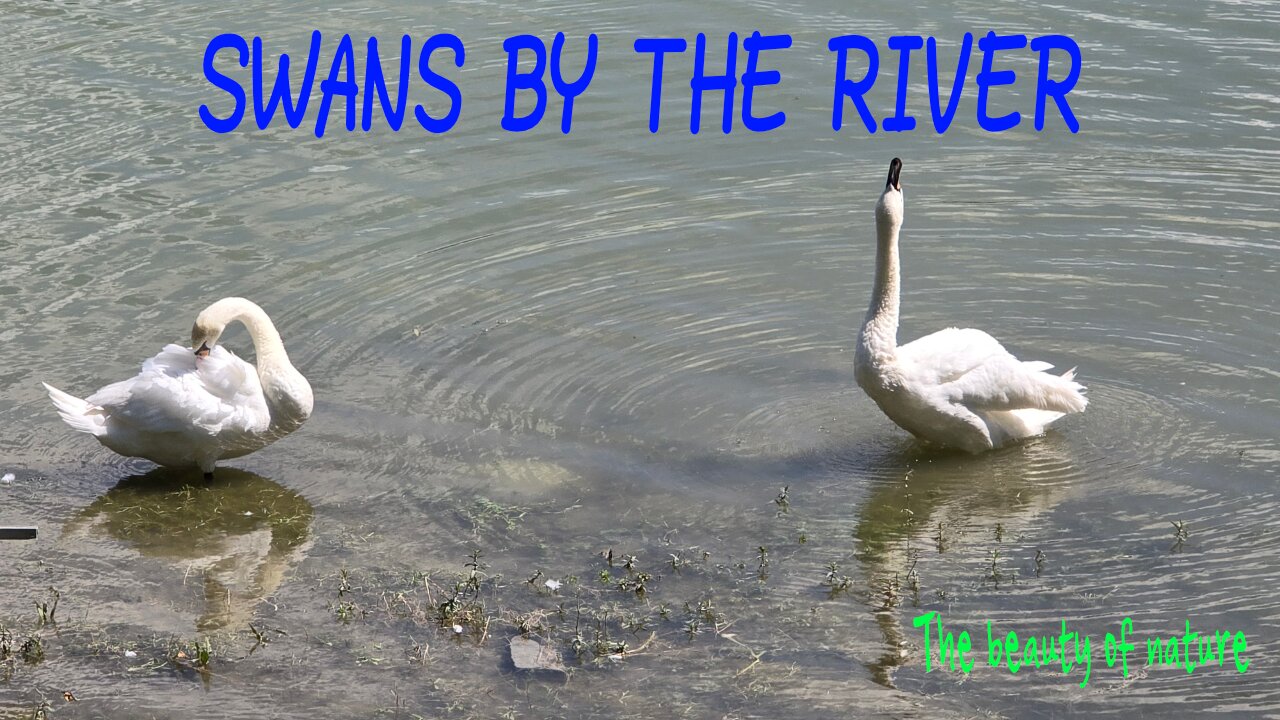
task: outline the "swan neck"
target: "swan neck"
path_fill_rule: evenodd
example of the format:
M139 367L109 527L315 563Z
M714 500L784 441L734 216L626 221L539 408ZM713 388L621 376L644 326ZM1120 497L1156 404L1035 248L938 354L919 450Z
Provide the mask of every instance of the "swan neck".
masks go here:
M310 416L313 406L313 398L310 386L305 378L291 363L278 331L266 312L250 301L243 300L234 306L232 316L228 321L239 321L248 329L254 345L257 372L271 417L271 424L274 431L285 435L295 429Z
M273 375L271 371L283 369L294 370L280 335L274 324L263 310L255 304L247 303L237 308L235 316L228 321L239 321L244 325L250 334L254 346L257 367L261 379L265 382Z
M896 353L900 294L900 271L898 251L898 242L900 223L877 218L877 246L875 278L871 300L865 320L861 340L871 355L889 359Z
M305 421L313 409L313 395L309 384L303 375L292 365L276 327L264 310L256 304L244 298L232 297L219 300L199 314L192 331L193 345L199 342L214 346L227 326L236 322L243 324L249 333L254 346L256 364L255 368L270 415L270 423L273 431L285 434Z

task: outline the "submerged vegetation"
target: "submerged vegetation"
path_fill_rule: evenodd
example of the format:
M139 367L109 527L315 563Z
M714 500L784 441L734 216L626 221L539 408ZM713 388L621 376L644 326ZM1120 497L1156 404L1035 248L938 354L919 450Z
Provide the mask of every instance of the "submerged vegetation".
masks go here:
M307 677L319 668L344 668L343 673L393 673L396 695L379 713L405 716L500 716L516 706L495 713L467 678L500 676L522 688L545 687L545 703L561 703L555 687L600 694L593 677L649 678L674 666L701 668L731 685L743 703L756 702L813 672L864 673L887 689L896 686L894 671L918 661L917 643L901 629L916 607L950 607L972 595L1020 592L1020 573L1036 582L1053 572L1041 547L1021 544L1023 527L999 516L981 524L936 514L932 490L908 478L886 485L847 522L832 524L811 513L822 493L788 485L760 497L754 516L716 518L704 529L652 525L594 544L594 537L549 545L565 514L581 506L550 501L513 504L476 493L441 491L424 510L442 527L440 538L416 546L442 549L429 557L386 552L384 544L402 541L368 527L345 528L312 540L312 509L299 496L269 482L246 481L253 497L230 486L146 489L134 482L112 491L76 520L147 557L177 562L182 590L174 598L195 605L195 631L159 632L146 625L116 624L91 610L93 600L50 587L28 600L29 615L0 618L0 688L32 688L29 707L54 712L64 691L82 702L95 696L84 687L59 688L40 681L32 668L90 664L104 677L188 680L212 689L266 670ZM699 681L691 679L633 706L634 714L678 712L695 704ZM884 656L867 658L843 648L855 632L862 647L884 647ZM306 555L313 542L325 543L324 559L342 558L341 564L311 562ZM227 560L205 560L211 548L234 548ZM198 543L186 539L187 518L197 527ZM344 700L336 686L325 702ZM248 537L262 549L247 553Z

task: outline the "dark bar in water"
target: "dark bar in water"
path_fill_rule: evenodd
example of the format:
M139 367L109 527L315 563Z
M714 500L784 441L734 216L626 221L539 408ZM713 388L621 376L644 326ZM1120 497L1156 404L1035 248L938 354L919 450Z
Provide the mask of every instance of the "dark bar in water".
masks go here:
M0 527L0 540L18 540L35 539L37 536L37 527Z

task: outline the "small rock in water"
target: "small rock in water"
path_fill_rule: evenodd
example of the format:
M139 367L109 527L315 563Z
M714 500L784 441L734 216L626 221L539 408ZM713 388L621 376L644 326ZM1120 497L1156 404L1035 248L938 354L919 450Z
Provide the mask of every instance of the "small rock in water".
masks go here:
M544 645L535 640L517 636L510 639L510 650L512 662L517 669L529 671L547 671L564 674L566 671L559 654L555 649Z

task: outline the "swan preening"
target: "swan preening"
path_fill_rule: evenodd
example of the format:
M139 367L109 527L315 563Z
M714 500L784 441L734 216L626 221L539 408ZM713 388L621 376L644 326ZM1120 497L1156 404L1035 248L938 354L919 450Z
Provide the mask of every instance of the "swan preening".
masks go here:
M1044 432L1047 425L1068 413L1083 411L1087 404L1083 386L1073 380L1074 368L1059 376L1047 372L1053 365L1036 361L1020 362L987 333L974 329L947 328L898 347L897 340L900 286L898 244L903 215L903 195L900 182L901 160L891 160L887 184L876 206L877 244L875 278L870 305L857 340L855 371L857 382L891 420L914 435L936 444L977 453Z
M75 430L93 435L105 446L122 455L147 459L160 465L175 467L199 467L209 479L218 460L247 455L296 430L310 415L314 403L311 388L304 376L291 364L279 334L267 314L258 305L242 298L223 298L201 312L193 325L191 349L169 343L160 353L144 362L141 372L133 378L109 385L83 400L44 384L62 419ZM227 325L239 321L247 327L255 348L257 368L216 343Z

